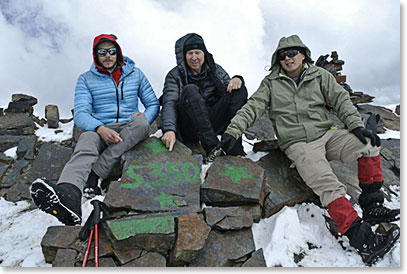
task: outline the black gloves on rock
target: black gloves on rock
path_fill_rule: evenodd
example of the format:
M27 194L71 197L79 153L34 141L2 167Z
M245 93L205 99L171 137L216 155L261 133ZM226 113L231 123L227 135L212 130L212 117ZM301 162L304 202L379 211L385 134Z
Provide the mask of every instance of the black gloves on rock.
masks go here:
M377 146L378 148L381 144L381 140L378 135L374 134L371 130L361 127L357 127L351 131L363 144L367 144L366 137L370 139L371 141L372 146Z
M221 138L221 142L220 145L222 149L226 154L230 154L230 153L235 145L236 144L236 140L234 137L227 133L224 133Z

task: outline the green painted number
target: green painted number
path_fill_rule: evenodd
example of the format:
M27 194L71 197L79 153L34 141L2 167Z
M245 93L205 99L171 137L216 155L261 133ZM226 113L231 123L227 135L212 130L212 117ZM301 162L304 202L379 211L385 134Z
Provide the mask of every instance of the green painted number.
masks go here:
M177 176L178 177L174 180L171 180L170 183L173 184L178 184L180 183L182 179L182 175L180 171L173 168L176 166L180 166L182 164L178 163L168 163L167 165L166 163L166 168L168 172L168 173L172 174L176 174Z
M135 182L133 183L125 183L120 186L123 188L136 188L142 184L144 183L144 181L143 177L133 171L136 169L140 169L144 167L137 165L130 165L127 170L126 169L125 175L133 179L135 179ZM147 183L143 184L146 188L150 188L152 186Z
M190 162L185 162L183 166L184 177L187 182L193 182L199 179L199 168L197 166ZM188 172L188 168L191 167L192 167L194 171L194 173L192 177L189 177Z
M154 170L150 172L152 173L150 174L156 174L160 176L161 178L157 181L156 181L152 183L156 186L160 186L164 185L167 181L167 175L161 171L162 166L158 164L152 163L147 166L148 168L152 168Z

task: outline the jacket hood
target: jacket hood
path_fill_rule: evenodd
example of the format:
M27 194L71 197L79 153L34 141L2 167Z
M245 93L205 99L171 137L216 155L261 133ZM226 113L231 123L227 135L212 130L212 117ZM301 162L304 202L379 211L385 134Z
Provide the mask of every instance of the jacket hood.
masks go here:
M309 48L302 42L298 35L292 35L288 37L282 37L279 41L277 49L274 52L272 56L271 62L271 66L270 70L274 70L275 69L280 68L280 64L277 60L277 54L280 50L295 47L299 47L304 49L305 55L305 62L311 64L314 62L311 58L311 52Z
M186 66L185 58L184 49L186 41L195 36L203 40L203 38L199 35L195 33L188 33L182 37L177 40L175 44L175 52L177 65L181 72L186 78L187 74L187 64ZM204 42L203 45L203 49L205 56L205 60L204 64L206 63L212 71L215 71L215 63L212 54L207 51L206 47Z
M94 38L93 45L93 57L94 63L97 69L102 72L106 72L106 69L101 66L97 60L96 49L99 44L103 42L110 42L114 44L117 49L117 67L116 69L121 67L125 64L123 56L120 45L116 42L117 37L115 35L111 34L100 34Z

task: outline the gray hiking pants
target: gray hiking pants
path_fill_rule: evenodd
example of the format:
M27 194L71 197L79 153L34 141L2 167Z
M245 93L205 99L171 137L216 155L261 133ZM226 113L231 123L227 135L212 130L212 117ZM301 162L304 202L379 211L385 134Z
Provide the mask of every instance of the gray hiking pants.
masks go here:
M315 194L319 196L322 204L325 207L333 201L346 195L346 186L340 182L334 173L329 163L330 160L337 160L346 163L350 163L355 161L361 157L374 157L380 154L380 148L370 144L370 139L366 137L367 143L365 146L355 135L344 129L339 129L335 130L328 130L327 133L320 138L310 143L300 142L294 144L290 146L285 150L285 154L292 160L302 178L308 186L312 189Z
M108 144L95 132L91 131L87 131L81 134L77 143L74 151L70 159L65 166L57 183L70 183L76 185L82 192L91 170L93 170L102 180L107 178L114 165L120 161L122 155L141 141L145 139L149 136L149 131L150 127L148 122L143 116L136 116L131 121L122 123L107 125L107 127L112 129L119 133L123 141L115 144Z

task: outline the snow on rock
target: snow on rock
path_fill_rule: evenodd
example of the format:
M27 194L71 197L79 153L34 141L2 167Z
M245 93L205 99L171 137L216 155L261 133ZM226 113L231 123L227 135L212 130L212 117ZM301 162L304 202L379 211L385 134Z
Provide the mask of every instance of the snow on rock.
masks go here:
M72 136L74 122L72 121L68 123L59 123L59 127L57 129L53 129L46 127L48 126L40 127L37 129L35 133L39 140L45 142L61 142L67 140L68 140L73 137Z
M17 159L17 146L16 146L14 147L13 147L4 151L4 154L9 157L11 157L15 159Z
M42 267L51 265L45 263L40 244L43 237L48 227L52 225L63 225L56 218L37 209L33 210L29 210L30 203L23 201L15 203L6 201L4 198L0 198L0 233L1 237L0 252L0 266Z

